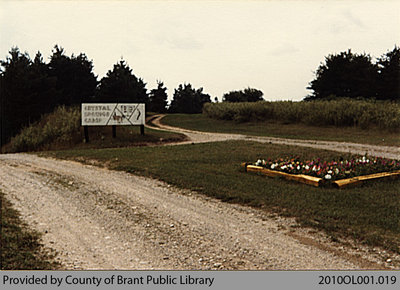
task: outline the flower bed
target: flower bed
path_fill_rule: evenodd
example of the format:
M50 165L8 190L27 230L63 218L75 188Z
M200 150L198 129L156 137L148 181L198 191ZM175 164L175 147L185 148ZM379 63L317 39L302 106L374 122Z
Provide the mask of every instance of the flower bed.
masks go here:
M256 163L251 166L246 165L246 170L259 172L269 176L282 176L288 179L294 179L301 182L317 186L324 184L332 184L338 187L342 187L367 180L393 176L400 176L400 161L382 158L380 157L355 156L347 160L342 159L331 161L324 161L319 159L302 161L298 157L273 160L269 159L267 160L259 159ZM276 172L283 173L281 174L273 174Z

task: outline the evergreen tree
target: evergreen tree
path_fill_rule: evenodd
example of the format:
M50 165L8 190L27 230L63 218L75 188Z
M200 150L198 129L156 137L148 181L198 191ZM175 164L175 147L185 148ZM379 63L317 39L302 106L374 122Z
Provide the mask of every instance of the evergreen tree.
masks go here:
M2 114L2 143L8 142L12 136L18 133L21 127L28 125L30 121L32 121L30 108L31 96L30 84L31 78L31 70L30 72L31 61L27 53L21 53L16 46L9 51L10 56L5 61L1 61L2 70L1 73L1 94Z
M62 48L57 45L54 48L49 65L49 75L57 78L57 83L56 87L57 91L56 102L59 105L63 104L66 105L79 104L90 100L94 96L97 85L97 76L94 75L93 70L93 65L92 61L89 61L86 55L82 53L77 56L72 55L71 57L66 56L63 48Z
M43 58L40 52L37 52L33 62L32 61L30 72L31 70L30 90L32 95L30 105L31 109L35 114L34 118L38 119L42 114L51 112L57 105L55 96L57 95L56 86L57 82L57 78L49 76L49 68L47 64L43 61Z
M149 108L148 110L152 112L165 113L166 111L168 94L166 93L167 89L161 81L157 81L158 86L157 89L152 89L149 96Z
M56 46L54 50L49 64L45 63L40 52L37 53L33 61L32 61L27 53L21 53L17 47L11 49L10 54L5 61L1 61L1 114L2 144L8 142L12 136L16 135L22 127L26 126L38 120L43 114L51 112L56 106L64 104L67 105L78 104L88 99L89 96L93 96L97 85L97 80L92 71L93 67L92 62L88 60L86 56L82 54L70 58L64 55L64 50Z
M124 60L121 60L120 62L114 65L113 70L109 70L106 75L106 76L101 79L99 87L96 96L96 100L101 102L136 103L142 103L149 104L149 98L147 94L146 84L144 83L142 79L138 78L132 73L132 69L128 66Z

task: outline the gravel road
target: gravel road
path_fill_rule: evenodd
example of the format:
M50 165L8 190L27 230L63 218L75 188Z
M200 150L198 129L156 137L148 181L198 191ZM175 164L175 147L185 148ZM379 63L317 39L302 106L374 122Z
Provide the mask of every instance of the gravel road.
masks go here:
M55 250L64 269L164 269L187 270L224 269L261 269L265 270L290 269L374 269L393 268L399 265L400 257L392 257L392 263L386 263L385 252L353 245L346 246L330 242L324 235L313 230L298 227L294 220L272 215L257 209L226 203L191 192L172 187L160 181L75 162L44 158L29 154L2 154L0 158L0 188L21 214L22 219L35 229L43 234L43 245ZM206 139L215 141L223 135L188 132L191 142L202 142Z
M400 160L400 147L392 146L383 146L364 144L344 142L311 140L291 139L268 137L262 137L238 134L214 133L196 131L173 127L161 123L161 119L166 115L158 115L151 121L156 126L149 126L154 129L160 129L168 131L183 133L189 137L189 140L183 143L196 143L211 142L231 140L242 140L276 144L299 146L319 149L330 150L341 152L357 154L363 155L366 154L373 156L383 157L387 158Z

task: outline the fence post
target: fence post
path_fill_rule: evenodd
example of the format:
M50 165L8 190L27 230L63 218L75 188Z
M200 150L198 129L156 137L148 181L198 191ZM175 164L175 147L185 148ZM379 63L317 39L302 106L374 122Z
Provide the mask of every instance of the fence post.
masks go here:
M144 132L144 125L140 125L140 134L142 135L146 134Z

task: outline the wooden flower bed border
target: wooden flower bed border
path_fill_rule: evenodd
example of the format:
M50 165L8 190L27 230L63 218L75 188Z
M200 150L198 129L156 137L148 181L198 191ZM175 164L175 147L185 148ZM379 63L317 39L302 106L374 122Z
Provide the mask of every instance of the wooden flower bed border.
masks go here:
M276 171L264 168L264 167L252 165L247 163L242 163L242 168L243 166L246 172L254 172L262 174L267 176L274 177L282 177L288 180L294 180L298 182L318 187L322 185L324 181L322 178L315 177L301 174L296 175L294 174L289 174L284 172ZM337 180L331 183L337 188L344 188L348 186L355 185L359 184L366 181L378 179L382 178L395 177L400 177L400 170L390 172L385 172L373 174L354 177L345 179Z

